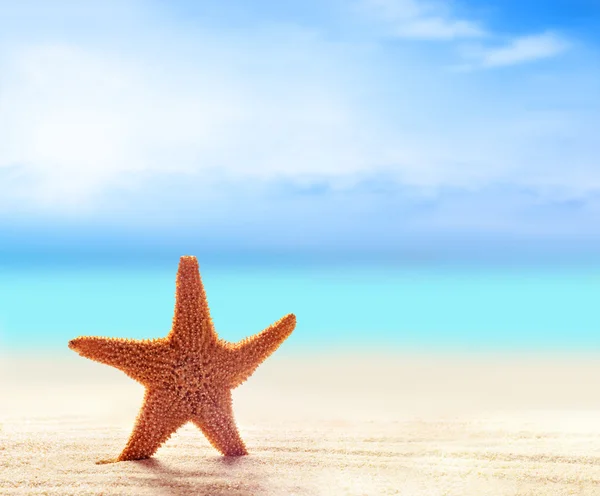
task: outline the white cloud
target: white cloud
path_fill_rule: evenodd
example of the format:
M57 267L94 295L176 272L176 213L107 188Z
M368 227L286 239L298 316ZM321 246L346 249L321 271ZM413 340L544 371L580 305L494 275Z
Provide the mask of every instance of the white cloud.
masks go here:
M451 40L467 38L477 38L485 36L486 32L478 22L460 18L454 15L447 3L416 0L365 0L364 7L371 15L388 25L389 34L397 37L424 40Z
M429 18L414 19L410 22L398 26L395 32L396 35L403 37L417 39L442 40L447 40L461 38L473 38L483 36L484 32L480 27L470 21L460 20L451 20L438 17L427 17Z
M148 18L124 39L99 40L45 35L35 43L0 44L0 215L19 211L110 212L114 218L127 210L135 217L139 205L161 202L155 213L196 211L221 195L219 209L238 208L235 185L271 185L283 179L298 184L319 181L334 189L352 188L359 181L385 172L386 179L421 192L434 192L447 186L477 190L499 182L533 187L559 187L583 193L600 185L595 159L600 152L593 130L598 127L598 113L581 116L581 109L599 105L594 69L586 68L589 88L562 71L548 72L549 82L529 82L525 79L489 80L484 72L460 74L446 72L421 44L412 44L393 56L370 43L335 41L308 30L267 27L211 31L194 26L153 24ZM440 18L442 26L463 22L442 10L405 1L402 15L413 22ZM278 207L267 198L260 207L266 211ZM586 99L569 108L571 95ZM539 111L529 109L533 96ZM388 8L401 6L400 2L387 2ZM185 197L176 188L188 187ZM555 105L564 111L552 112Z
M496 67L514 65L541 59L550 58L561 54L567 50L570 46L569 42L557 34L550 32L544 32L544 33L519 37L513 39L505 46L484 49L481 54L479 64L483 67Z
M134 182L139 174L160 173L200 174L218 169L225 175L269 178L274 176L349 173L367 168L372 156L371 136L358 134L357 125L360 120L344 93L344 88L335 82L335 64L326 54L312 59L293 52L295 43L303 43L310 54L317 54L308 41L292 39L288 47L265 54L265 45L248 49L238 46L232 53L223 45L217 53L200 49L196 53L196 67L160 54L153 56L156 68L146 59L64 45L44 45L21 48L3 59L0 71L4 76L0 96L0 172L18 170L21 188L9 188L6 195L33 198L42 205L84 206L106 187ZM249 62L263 68L257 72L243 68ZM330 63L329 69L319 67Z
M561 35L548 31L541 33L510 38L502 44L494 43L484 45L472 42L459 47L459 52L463 61L451 67L458 72L466 72L483 69L491 69L525 64L541 60L554 58L565 53L572 48L573 44Z
M385 32L396 37L421 40L456 41L469 40L478 44L461 48L466 61L455 66L458 70L471 70L477 68L489 68L521 64L541 59L554 57L561 54L570 48L571 43L560 35L549 31L510 38L502 45L497 44L506 36L486 30L479 21L460 18L452 10L452 4L425 0L363 0L363 9L385 26Z

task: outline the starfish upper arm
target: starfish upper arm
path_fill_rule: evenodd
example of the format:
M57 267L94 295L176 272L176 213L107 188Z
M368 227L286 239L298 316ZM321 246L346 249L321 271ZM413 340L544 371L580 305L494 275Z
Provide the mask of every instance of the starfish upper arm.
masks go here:
M69 342L69 347L85 357L120 369L136 381L146 384L159 377L164 373L168 355L170 351L165 339L145 340L139 340L85 336L74 339Z
M172 329L168 338L176 347L190 351L199 350L207 345L214 344L218 338L211 318L206 296L199 272L197 260L193 257L182 257L179 265L176 282L176 302Z
M296 324L296 318L294 314L289 314L284 317L261 332L243 340L231 347L230 358L233 362L230 370L235 371L232 378L231 387L235 388L248 379L260 364L278 348L294 329Z

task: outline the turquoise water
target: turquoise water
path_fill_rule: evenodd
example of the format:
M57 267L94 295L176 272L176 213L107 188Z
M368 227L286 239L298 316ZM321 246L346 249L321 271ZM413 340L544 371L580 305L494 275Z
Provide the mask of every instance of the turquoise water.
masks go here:
M408 267L356 265L343 267L232 267L200 265L215 327L223 338L234 341L261 330L287 313L294 312L298 320L297 329L285 345L288 350L315 347L330 349L365 347L396 349L476 350L480 349L539 350L600 350L600 266L558 267L430 267L426 266ZM110 267L66 268L38 267L29 270L0 267L0 347L10 350L28 348L56 349L65 347L69 339L82 334L143 338L164 336L171 326L177 262L168 266L124 268Z

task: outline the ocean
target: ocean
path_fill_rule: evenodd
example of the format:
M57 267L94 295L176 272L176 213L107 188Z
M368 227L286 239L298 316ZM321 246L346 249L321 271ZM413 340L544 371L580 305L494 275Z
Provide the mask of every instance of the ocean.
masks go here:
M440 351L514 350L521 351L594 351L600 349L600 264L563 265L429 264L379 264L375 263L326 265L235 265L204 263L200 258L200 269L215 327L222 338L235 341L261 330L289 312L297 315L297 329L283 346L288 350L325 350L366 349ZM178 259L171 263L112 266L70 266L39 265L30 267L0 265L0 349L7 351L66 349L69 339L81 335L145 338L165 336L169 331L173 313L175 282Z

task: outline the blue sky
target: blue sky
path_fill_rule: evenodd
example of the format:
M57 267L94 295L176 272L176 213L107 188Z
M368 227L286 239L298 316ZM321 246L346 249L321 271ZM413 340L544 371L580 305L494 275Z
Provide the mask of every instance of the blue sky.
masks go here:
M216 250L370 252L487 250L544 253L555 251L592 252L600 248L600 139L600 5L596 0L518 1L325 0L296 2L188 1L0 1L0 231L4 252L56 251L165 250L180 254L203 247Z

